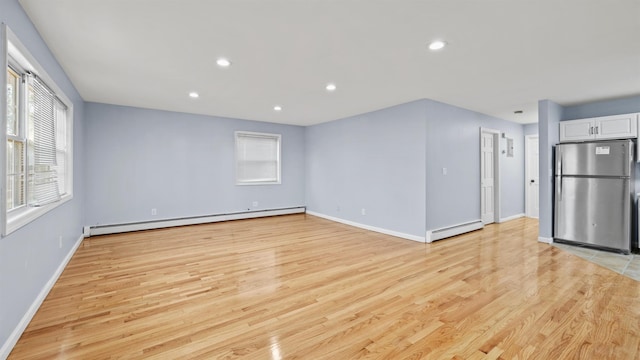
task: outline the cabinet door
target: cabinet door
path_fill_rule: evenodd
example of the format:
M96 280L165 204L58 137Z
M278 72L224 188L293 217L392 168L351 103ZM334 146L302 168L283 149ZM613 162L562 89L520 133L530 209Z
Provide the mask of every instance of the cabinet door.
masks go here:
M577 141L584 141L594 139L594 121L591 119L585 119L583 120L578 120L564 121L560 122L560 142Z
M595 134L597 139L624 138L633 138L637 137L637 114L624 114L626 115L609 116L596 119L595 128Z

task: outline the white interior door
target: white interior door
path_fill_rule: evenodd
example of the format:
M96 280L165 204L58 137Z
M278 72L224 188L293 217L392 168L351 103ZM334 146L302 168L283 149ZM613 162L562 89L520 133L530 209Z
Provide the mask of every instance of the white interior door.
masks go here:
M538 218L539 214L539 140L538 136L526 136L526 163L527 161L526 167L527 215L529 217Z
M494 134L483 132L481 134L481 219L484 224L493 223L495 218L495 185L494 142Z

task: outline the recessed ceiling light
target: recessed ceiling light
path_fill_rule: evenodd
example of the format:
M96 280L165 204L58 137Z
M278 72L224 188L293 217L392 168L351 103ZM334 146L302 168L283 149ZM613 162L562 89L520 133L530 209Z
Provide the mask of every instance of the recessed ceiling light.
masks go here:
M336 86L334 83L330 83L326 85L326 90L330 92L335 91L337 87Z
M429 49L435 51L435 50L439 50L445 47L448 44L444 41L440 40L434 40L436 41L432 41L428 46Z
M191 98L198 98L199 96L200 95L196 92L190 92L189 95Z
M272 108L276 111L281 111L282 109L282 107L278 105L277 105Z
M219 67L221 67L225 68L230 66L231 65L231 61L225 58L218 58L216 62Z

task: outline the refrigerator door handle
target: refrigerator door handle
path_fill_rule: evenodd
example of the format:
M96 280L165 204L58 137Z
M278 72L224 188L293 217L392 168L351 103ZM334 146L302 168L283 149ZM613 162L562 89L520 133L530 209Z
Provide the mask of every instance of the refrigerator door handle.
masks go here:
M562 173L563 158L561 153L558 166L558 173L556 179L557 179L557 183L556 184L558 201L562 201L562 184L563 180Z
M562 177L563 173L563 155L564 154L560 153L560 157L558 163L558 172L557 176Z
M555 201L561 202L563 199L562 185L563 179L561 176L557 176L559 177L556 177L556 184L557 194L556 193L557 200Z

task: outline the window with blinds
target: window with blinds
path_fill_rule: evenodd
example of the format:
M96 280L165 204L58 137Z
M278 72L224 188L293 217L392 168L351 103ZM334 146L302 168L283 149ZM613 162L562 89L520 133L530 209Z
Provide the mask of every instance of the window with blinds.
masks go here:
M6 133L5 165L6 169L5 186L7 200L3 203L6 221L3 233L7 234L29 222L72 197L72 155L71 151L72 115L71 103L46 74L32 57L9 30L8 39L4 39L8 49L6 76L7 90L2 101L6 101L6 113L4 117Z
M28 76L29 82L29 104L27 130L28 128L28 159L32 160L28 165L28 183L27 190L30 195L29 202L30 206L41 206L60 200L61 194L65 193L64 184L65 172L64 165L66 142L66 136L63 135L66 130L66 113L67 107L56 96L38 77Z
M237 185L280 184L280 149L281 135L238 131L235 133L236 155L236 181Z

